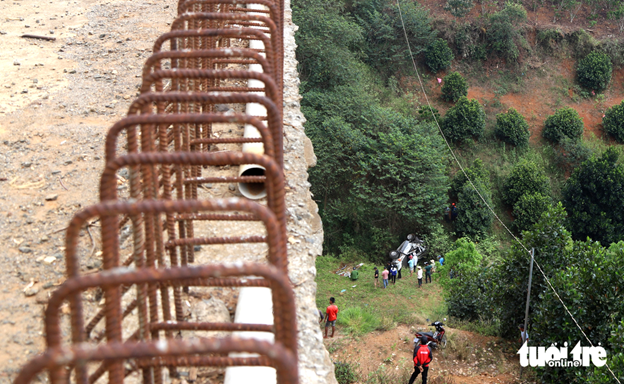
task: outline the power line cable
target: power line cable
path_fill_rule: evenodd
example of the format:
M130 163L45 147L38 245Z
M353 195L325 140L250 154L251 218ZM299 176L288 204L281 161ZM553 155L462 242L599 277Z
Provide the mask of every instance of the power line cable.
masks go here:
M491 213L520 246L530 255L530 250L512 233L490 206L476 187L457 158L442 130L434 112L428 97L426 93L413 55L403 19L400 1L395 0L398 8L404 34L410 57L419 82L421 89L439 132L443 138L447 147L453 158L472 187L477 193L480 198ZM587 341L593 347L595 346L580 326L553 286L538 262L534 259L535 264L550 288L553 292L577 327ZM616 376L607 363L604 364L618 384L622 384Z

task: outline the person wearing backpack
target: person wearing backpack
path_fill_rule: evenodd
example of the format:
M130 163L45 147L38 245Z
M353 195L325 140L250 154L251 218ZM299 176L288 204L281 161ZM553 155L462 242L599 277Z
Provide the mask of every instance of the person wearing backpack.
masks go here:
M426 345L428 341L426 337L422 335L420 345L414 351L414 372L411 376L408 384L413 384L418 375L422 372L422 383L426 384L427 380L429 365L432 360L432 351L430 347Z

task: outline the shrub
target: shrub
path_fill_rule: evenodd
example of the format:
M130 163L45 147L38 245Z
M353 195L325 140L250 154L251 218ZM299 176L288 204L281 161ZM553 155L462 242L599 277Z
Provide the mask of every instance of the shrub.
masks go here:
M358 378L355 368L350 363L334 362L334 367L335 375L336 379L339 384L349 384L357 382Z
M455 243L452 250L444 256L445 260L444 266L440 268L438 276L439 281L445 289L445 297L448 307L448 314L461 319L472 320L478 319L480 313L485 313L484 309L483 290L486 279L482 276L484 269L482 268L483 256L477 249L475 243L466 238L460 238Z
M608 55L602 52L593 51L578 63L577 74L579 83L586 88L598 91L602 91L606 89L611 80L612 70L612 64Z
M522 195L529 194L538 193L545 196L550 196L550 189L549 180L542 169L534 162L526 160L522 160L513 168L510 175L506 181L503 188L503 198L504 202L512 206L516 204Z
M613 136L619 143L624 143L624 100L619 105L615 105L607 110L603 119L603 126L606 132Z
M527 14L523 6L520 4L508 2L501 11L497 12L490 17L490 24L487 35L489 43L493 50L497 52L511 61L515 61L519 55L519 51L516 40L521 40L523 39L519 31L518 26L520 22L526 20Z
M485 111L478 101L474 99L468 100L466 96L461 96L454 107L450 108L444 118L441 127L445 135L450 141L455 142L461 141L471 136L478 137L482 135L485 125Z
M528 129L529 127L524 117L513 108L512 108L506 113L497 114L497 119L495 131L497 136L502 140L516 146L524 146L528 145L530 133Z
M429 122L433 122L435 121L440 122L440 116L439 111L435 108L434 107L430 107L427 105L423 105L418 109L418 113L419 121Z
M468 85L466 80L457 72L453 72L445 76L442 88L442 98L448 101L455 102L462 96L467 96L468 92Z
M584 125L582 120L577 111L569 107L565 107L558 110L552 115L547 118L545 122L545 125L542 136L554 142L559 143L563 137L567 137L571 139L577 139L581 137L584 129Z
M431 44L426 48L425 53L425 62L432 72L436 73L436 72L449 66L451 62L454 58L452 51L445 40L438 38Z
M557 46L563 40L565 36L561 30L557 28L558 29L551 29L541 30L537 35L538 45L550 52L554 51Z
M445 10L450 12L454 16L459 17L463 17L468 14L471 10L473 8L474 4L472 0L448 0L444 8Z
M560 168L565 172L571 172L580 166L583 162L591 157L593 150L583 140L575 140L564 137L560 142L558 146L554 148L551 147L553 155L553 164Z
M466 176L463 172L459 171L455 174L451 182L450 193L451 197L457 197L463 188L464 185L467 181L466 174L473 182L477 180L484 183L489 187L490 183L490 176L487 170L484 168L482 160L477 157L470 168L465 168Z
M551 198L538 192L535 193L527 193L522 195L514 205L512 214L515 218L513 223L515 228L519 231L527 230L540 219L543 212L546 212L551 204Z
M357 335L363 335L371 332L378 328L380 324L380 318L374 313L368 310L363 309L359 307L349 307L341 312L337 322L341 325L345 326L345 332Z

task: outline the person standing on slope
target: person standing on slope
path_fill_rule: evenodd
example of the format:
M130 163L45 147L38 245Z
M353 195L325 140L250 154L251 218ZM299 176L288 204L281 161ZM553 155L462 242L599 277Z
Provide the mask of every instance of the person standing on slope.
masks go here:
M331 325L332 331L330 338L334 338L335 326L337 318L338 308L335 304L335 298L331 296L329 300L330 304L326 309L325 324L325 329L324 338L327 338L328 334L328 329Z
M391 277L391 281L394 283L392 284L396 284L397 270L397 268L395 264L393 264L390 271Z
M377 268L378 267L374 267L374 284L375 288L377 288L379 277L379 272Z
M431 264L427 263L425 265L425 283L431 283L432 271L433 266Z
M385 268L382 273L382 276L384 289L386 289L388 285L388 280L389 272L387 268Z
M410 255L408 261L408 265L410 272L410 277L412 276L414 268L414 260L413 256Z
M422 288L422 283L423 271L420 265L419 267L418 265L417 270L417 274L418 284L419 288Z
M418 375L422 372L422 384L426 384L428 375L429 365L432 360L432 352L431 348L427 344L427 338L424 336L422 336L420 346L414 350L414 355L413 359L414 363L414 372L411 376L408 384L413 384Z

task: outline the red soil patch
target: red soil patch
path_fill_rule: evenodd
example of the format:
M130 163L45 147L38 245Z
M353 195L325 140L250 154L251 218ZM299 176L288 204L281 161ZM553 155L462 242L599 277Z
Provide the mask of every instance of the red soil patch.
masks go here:
M583 120L585 127L584 138L588 139L593 135L599 138L603 137L602 118L606 109L621 102L624 97L624 68L614 69L612 81L602 100L602 95L589 99L584 99L577 95L573 88L565 88L561 83L562 78L567 80L567 84L575 84L575 61L571 59L565 59L559 62L549 62L544 65L550 65L549 74L540 78L529 72L520 91L516 93L506 93L498 98L500 105L493 103L496 99L494 79L499 75L489 75L487 84L470 84L468 98L477 100L484 106L489 117L494 118L495 114L514 108L526 118L531 134L530 140L532 144L538 143L541 139L542 132L546 118L560 108L568 106L576 110ZM443 78L447 72L441 72L432 76L425 85L430 102L443 114L454 105L441 99L441 87L436 78ZM418 82L413 82L408 85L420 89ZM500 69L492 68L493 72L504 68L499 65Z

